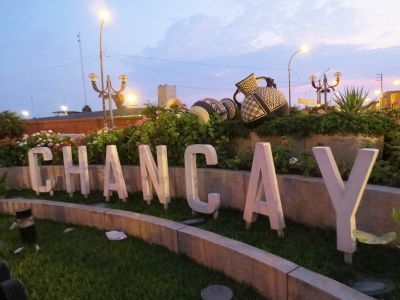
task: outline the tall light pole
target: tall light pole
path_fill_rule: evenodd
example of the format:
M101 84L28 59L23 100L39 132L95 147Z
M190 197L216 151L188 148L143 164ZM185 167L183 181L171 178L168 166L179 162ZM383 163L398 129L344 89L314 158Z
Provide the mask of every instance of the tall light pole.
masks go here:
M305 45L293 53L289 60L288 65L288 81L289 99L289 110L290 112L291 104L291 62L295 55L301 52L307 52L309 48L308 45Z
M94 72L89 74L89 78L92 84L93 89L98 92L102 99L102 104L104 116L104 127L107 127L107 123L106 104L105 105L106 98L108 98L109 104L109 111L111 122L111 127L114 128L114 122L112 104L112 98L115 102L118 109L123 103L123 97L122 93L125 88L128 77L122 74L119 78L121 82L121 87L116 91L112 86L109 74L107 77L107 83L105 87L104 78L103 66L102 53L102 33L105 20L106 22L109 18L109 14L105 11L102 11L100 17L101 17L100 34L100 70L101 90L97 86L97 76Z
M85 103L85 106L87 106L87 98L86 87L85 74L83 62L82 50L81 41L81 36L79 31L77 35L79 47L80 60L81 68L82 83L83 85L83 91Z
M101 85L101 89L103 92L101 93L102 101L103 117L104 127L107 127L107 120L106 111L104 90L104 81L103 68L102 49L102 33L103 29L104 21L108 21L109 17L109 16L108 12L104 11L102 11L100 15L101 19L100 32L100 45L99 49L100 53L99 52L100 62L100 67Z
M376 77L378 82L379 80L380 82L380 90L382 95L383 93L383 73L379 73L375 76L378 76Z

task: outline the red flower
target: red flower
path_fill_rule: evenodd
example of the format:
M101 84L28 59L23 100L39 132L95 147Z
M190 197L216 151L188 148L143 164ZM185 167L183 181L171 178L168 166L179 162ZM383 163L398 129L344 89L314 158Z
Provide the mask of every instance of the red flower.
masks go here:
M288 144L288 140L286 139L282 139L281 142L282 145L287 145Z
M394 123L400 125L400 119L396 119L398 120L394 120Z

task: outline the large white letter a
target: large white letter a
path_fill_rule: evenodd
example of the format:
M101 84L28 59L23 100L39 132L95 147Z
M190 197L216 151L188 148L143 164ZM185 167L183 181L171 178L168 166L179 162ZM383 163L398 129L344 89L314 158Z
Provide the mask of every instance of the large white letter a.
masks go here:
M278 236L283 236L283 229L285 228L285 224L278 185L275 170L270 143L257 143L255 149L246 200L243 218L246 222L246 227L249 228L251 224L256 220L257 214L262 214L269 217L271 228L278 231ZM262 192L264 191L265 200L262 200Z

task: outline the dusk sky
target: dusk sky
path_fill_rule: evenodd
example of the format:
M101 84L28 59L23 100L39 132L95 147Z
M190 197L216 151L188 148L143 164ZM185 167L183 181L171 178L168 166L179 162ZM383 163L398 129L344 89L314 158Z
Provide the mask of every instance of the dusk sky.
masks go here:
M88 103L94 110L101 110L101 101L91 87L87 74L94 72L100 75L99 58L99 39L100 21L98 15L103 8L110 12L110 21L105 24L103 33L104 73L110 74L114 85L119 86L118 76L123 73L128 76L128 91L138 95L138 105L157 101L157 87L160 83L177 85L177 96L190 106L195 101L205 97L217 98L231 97L236 89L234 84L253 72L258 76L268 76L274 78L280 90L287 96L288 92L288 80L287 69L290 56L304 44L309 44L309 53L296 55L292 61L292 102L296 105L298 97L315 98L315 91L311 86L308 79L311 74L319 75L328 68L328 79L333 80L335 71L340 71L343 75L339 88L355 85L370 91L371 98L381 85L376 79L376 73L383 73L384 91L400 89L392 84L400 78L400 0L294 0L268 1L246 0L158 1L154 0L140 1L117 0L111 1L55 0L29 1L1 0L0 62L0 110L29 111L32 117L50 116L64 104L72 110L81 110L85 102L83 90L77 33L81 33L86 88Z

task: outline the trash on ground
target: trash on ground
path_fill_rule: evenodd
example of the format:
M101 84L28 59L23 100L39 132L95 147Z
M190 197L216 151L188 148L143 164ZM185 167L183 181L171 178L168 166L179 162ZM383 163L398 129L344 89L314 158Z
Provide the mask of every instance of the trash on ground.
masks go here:
M69 233L75 230L75 228L70 227L66 228L63 232L64 234Z
M9 230L12 230L16 228L17 227L17 223L15 222L10 226Z
M359 242L367 244L387 244L393 241L396 237L396 232L391 232L384 234L380 236L376 236L376 235L359 230L355 230L354 233L355 236Z
M24 249L24 247L21 247L17 248L14 252L14 254L18 254L22 252Z
M127 236L124 232L120 231L109 231L105 233L107 234L106 235L109 240L122 240L127 238Z

